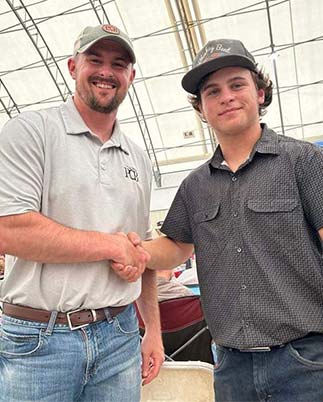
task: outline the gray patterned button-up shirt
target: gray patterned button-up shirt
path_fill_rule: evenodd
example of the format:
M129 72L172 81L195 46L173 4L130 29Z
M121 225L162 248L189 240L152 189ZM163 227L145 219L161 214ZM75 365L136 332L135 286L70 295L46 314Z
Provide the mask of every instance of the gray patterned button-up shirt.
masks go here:
M248 160L234 174L224 163L219 146L212 159L191 173L181 184L162 228L163 232L171 238L183 242L194 243L197 261L198 273L205 316L215 342L221 345L238 348L277 345L303 336L311 331L323 332L323 269L322 246L317 230L323 227L323 152L313 144L278 135L263 125L263 131Z

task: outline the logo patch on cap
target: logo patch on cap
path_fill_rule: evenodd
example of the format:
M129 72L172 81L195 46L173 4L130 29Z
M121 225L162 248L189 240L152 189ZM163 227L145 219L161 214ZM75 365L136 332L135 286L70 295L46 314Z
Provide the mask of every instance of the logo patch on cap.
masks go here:
M120 34L120 30L116 27L112 25L108 24L104 24L106 25L102 25L102 29L108 33L116 34Z
M221 56L221 54L217 52L211 54L210 55L206 55L204 62L209 61L209 60L217 58Z

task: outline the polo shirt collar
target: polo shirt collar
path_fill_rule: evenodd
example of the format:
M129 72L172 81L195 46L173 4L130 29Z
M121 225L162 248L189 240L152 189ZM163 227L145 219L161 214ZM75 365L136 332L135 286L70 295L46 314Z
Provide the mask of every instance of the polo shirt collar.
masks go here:
M272 130L268 128L266 124L262 123L261 122L262 132L261 136L256 143L250 155L249 162L251 161L256 153L269 154L279 155L278 135ZM215 152L209 163L210 170L212 171L212 168L219 169L223 164L224 159L221 150L220 145L217 145Z
M89 129L82 118L75 105L72 96L69 96L66 102L60 105L60 109L65 128L68 135L79 135L91 133ZM123 137L124 135L121 130L118 120L116 120L111 138L102 146L106 148L114 147L119 148L126 153L129 154L129 148L126 142Z

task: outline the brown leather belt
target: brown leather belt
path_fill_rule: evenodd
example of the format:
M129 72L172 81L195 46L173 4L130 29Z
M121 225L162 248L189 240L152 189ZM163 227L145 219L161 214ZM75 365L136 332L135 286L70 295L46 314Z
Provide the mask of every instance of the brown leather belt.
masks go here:
M79 310L71 311L66 313L58 312L55 323L68 325L71 330L82 328L92 323L106 319L105 309L101 308L96 310L92 309ZM53 312L19 305L5 303L4 301L2 310L4 315L24 320L48 323ZM113 318L125 310L127 306L109 307L106 308L111 318Z

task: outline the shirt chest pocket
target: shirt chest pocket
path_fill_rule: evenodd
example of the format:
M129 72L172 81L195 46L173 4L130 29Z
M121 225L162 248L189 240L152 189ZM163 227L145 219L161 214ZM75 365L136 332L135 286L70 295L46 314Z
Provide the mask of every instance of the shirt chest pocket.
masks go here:
M254 212L259 213L284 213L291 212L296 209L298 203L298 199L272 199L260 200L250 199L247 203L248 209Z
M214 205L213 204L212 208L208 208L198 212L194 213L194 223L197 224L201 224L205 222L209 222L215 219L217 216L219 212L219 209L220 205L218 204Z
M211 261L219 256L227 244L224 240L230 230L230 225L225 218L224 214L221 213L221 208L220 203L214 204L202 210L195 212L193 216L193 238L197 254L200 261L206 260Z

